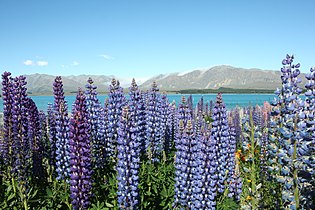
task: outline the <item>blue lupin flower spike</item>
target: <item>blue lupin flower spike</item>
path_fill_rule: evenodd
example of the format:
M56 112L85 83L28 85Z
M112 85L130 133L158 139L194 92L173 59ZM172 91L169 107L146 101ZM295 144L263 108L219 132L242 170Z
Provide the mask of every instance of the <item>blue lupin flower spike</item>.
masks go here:
M107 143L108 155L111 157L115 157L117 152L117 142L118 134L117 132L118 128L119 118L122 112L122 109L125 105L126 101L125 97L123 93L123 89L120 87L120 83L114 79L112 79L111 84L109 87L108 101L107 112L108 122Z
M69 161L69 122L67 104L65 100L63 88L62 80L60 76L56 77L53 85L54 95L55 100L53 106L55 115L56 131L56 164L57 180L67 180L69 175L70 170Z
M103 109L97 97L97 88L94 84L94 81L90 78L89 78L85 87L86 87L86 91L85 91L87 107L88 117L88 121L90 125L90 136L92 144L92 148L93 162L94 167L99 169L104 167L106 163L105 157L106 157L105 151L106 147L106 138L105 129L103 128L104 122L103 113Z
M123 110L122 114L120 118L118 133L118 147L117 145L118 152L117 159L118 157L117 167L118 193L117 191L119 208L122 209L137 209L139 205L140 198L139 197L139 191L138 187L139 183L140 153L140 143L137 138L137 119L136 115L137 113L134 107L129 110L127 105ZM134 105L134 103L130 101L129 105Z
M227 112L225 105L224 105L221 93L220 92L217 96L216 102L213 109L213 113L212 117L213 119L211 133L212 136L214 141L216 142L216 146L218 147L217 154L218 160L218 164L217 173L218 171L217 189L219 193L223 193L223 192L225 188L224 184L227 175L226 172L228 169L228 163L229 131Z

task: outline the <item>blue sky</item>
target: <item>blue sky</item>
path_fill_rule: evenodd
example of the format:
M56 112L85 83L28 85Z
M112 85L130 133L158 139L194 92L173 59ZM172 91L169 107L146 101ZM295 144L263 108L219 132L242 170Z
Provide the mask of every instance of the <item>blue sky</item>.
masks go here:
M163 73L180 72L224 64L245 68L280 69L282 59L287 53L296 55L296 61L301 63L301 70L305 72L315 65L315 1L311 0L294 1L290 0L266 0L262 1L244 0L217 1L203 0L183 0L179 1L171 0L94 0L90 1L74 0L61 1L43 0L34 1L0 0L0 69L11 72L15 75L37 73L43 73L57 75L76 75L81 74L114 75L118 77L129 77L144 78Z

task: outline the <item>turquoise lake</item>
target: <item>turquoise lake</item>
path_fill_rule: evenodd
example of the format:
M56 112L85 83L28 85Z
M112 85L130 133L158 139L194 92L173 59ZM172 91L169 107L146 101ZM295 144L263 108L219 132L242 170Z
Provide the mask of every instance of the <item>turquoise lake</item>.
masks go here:
M223 94L223 99L228 109L230 109L236 106L244 107L247 106L255 106L256 104L261 105L266 101L270 102L274 98L275 94ZM39 110L47 111L47 103L53 103L55 97L51 96L30 96L36 104ZM211 100L215 101L216 94L192 94L194 106L202 96L204 98L204 102L208 102ZM175 101L177 105L180 101L182 96L181 94L168 94L168 98L170 102ZM68 107L72 107L71 106L75 99L75 94L70 96L65 96L68 103ZM99 95L98 97L100 101L104 104L105 99L108 95ZM3 111L3 106L2 99L0 99L0 110ZM184 94L187 98L190 94Z

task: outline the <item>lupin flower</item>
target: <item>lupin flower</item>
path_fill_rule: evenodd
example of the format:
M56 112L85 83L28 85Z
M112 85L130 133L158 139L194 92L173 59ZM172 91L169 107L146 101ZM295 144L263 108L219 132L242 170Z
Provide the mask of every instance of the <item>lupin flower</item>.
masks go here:
M211 100L210 99L209 106L209 114L207 115L212 116L213 106L214 108L214 102Z
M299 86L301 79L299 78L300 70L299 71L300 64L293 64L294 57L287 55L285 59L281 62L284 66L281 69L282 88L275 91L276 96L275 100L271 103L273 105L272 112L272 116L270 122L271 131L269 137L269 150L270 164L269 168L273 173L274 177L282 186L282 192L283 208L289 208L294 209L304 204L300 202L306 199L302 192L304 191L303 184L303 177L298 177L305 171L303 154L306 154L310 152L306 145L308 145L308 141L305 123L305 103L299 96L302 90Z
M242 180L240 177L240 172L238 167L239 163L236 163L236 157L235 159L237 141L236 138L236 133L235 129L233 125L233 118L229 123L229 138L228 161L227 159L228 165L228 176L227 181L229 185L228 188L229 188L229 192L228 196L230 197L234 197L237 199L235 200L240 200L240 196L242 191Z
M117 134L119 119L120 114L121 116L123 106L125 106L126 100L119 82L114 79L112 79L111 84L109 87L108 102L107 110L108 114L108 131L107 135L108 141L107 139L108 144L107 146L108 150L108 154L111 158L116 156L117 148L117 144L118 132Z
M64 98L63 86L62 81L60 76L56 77L53 86L55 102L53 107L54 109L56 128L56 164L57 180L67 180L70 171L69 162L69 120L68 115L67 104ZM52 140L54 139L52 136Z
M9 72L4 72L2 75L2 89L3 109L3 138L1 142L0 143L0 148L1 156L0 156L3 160L4 164L7 165L11 164L10 161L10 156L11 156L9 147L10 148L11 147L13 142L12 141L13 137L12 136L12 109L13 97L11 93L12 89L12 82L11 73Z
M100 128L102 131L99 135L101 135L101 133L103 133L105 138L105 149L104 154L103 154L106 161L108 163L109 160L111 156L110 157L110 152L111 150L109 144L109 139L108 134L110 129L109 126L110 122L109 124L108 112L109 102L108 104L109 99L107 98L106 97L103 108L102 107L99 120L99 124ZM102 138L101 136L100 138Z
M235 129L235 137L237 142L241 141L240 140L242 131L240 117L240 109L241 108L237 107L231 112L231 116L233 120L232 121L232 125Z
M229 146L229 128L228 124L227 111L225 106L223 102L221 93L220 92L217 96L216 102L213 109L213 114L212 116L213 120L212 125L211 134L215 142L218 149L217 158L218 156L218 169L217 167L218 176L217 189L219 193L223 193L225 187L224 184L227 175L226 172L228 169L228 160L229 152L228 154Z
M183 194L184 187L183 187L182 183L185 183L186 177L181 173L186 169L183 165L185 164L185 160L186 156L185 151L186 148L181 140L183 136L184 132L184 124L183 120L179 120L179 124L177 127L175 146L176 150L175 169L175 188L174 205L176 206L177 204L182 205L187 205L187 203L184 199L185 194Z
M179 121L182 120L183 120L184 126L188 125L187 124L187 121L192 119L193 115L192 117L192 111L189 107L187 103L186 98L183 96L182 95L181 101L178 105L177 114L177 125L179 125Z
M159 160L162 149L162 134L160 130L161 114L160 110L161 102L161 96L158 89L157 85L154 81L148 94L147 102L146 107L147 107L146 112L146 141L145 148L148 154L148 158L153 161L157 161Z
M197 104L196 111L196 116L200 116L199 117L203 116L204 112L203 114L204 110L204 102L203 97L201 97Z
M56 152L57 148L56 149L57 137L56 118L56 112L55 112L52 104L48 104L47 115L47 127L49 135L49 145L50 143L49 150L49 163L55 170L56 168L56 160L57 162L56 154L57 156ZM52 173L55 173L53 170Z
M28 100L27 96L26 81L24 76L15 77L11 91L10 92L12 99L12 135L13 139L12 146L12 157L11 155L12 163L12 168L13 176L16 177L21 188L22 193L25 199L27 195L29 188L29 176L31 165L31 161L27 161L31 158L30 142L28 138L28 123L27 114L28 110L27 105Z
M160 133L161 139L160 144L162 145L162 149L167 153L170 147L170 142L171 140L168 134L167 135L168 124L167 122L170 114L168 98L167 98L166 94L162 94L161 98L160 99L160 104L159 108L160 116L160 120L158 132Z
M208 116L209 114L209 104L207 101L205 104L205 116Z
M140 152L140 143L137 134L137 121L136 116L135 107L131 108L131 113L127 106L123 108L123 109L119 124L118 133L118 147L117 145L118 152L117 159L118 157L117 167L118 193L117 191L118 200L118 204L120 209L138 209L140 199L139 196L139 191L138 187L139 183ZM132 101L130 105L134 105Z
M305 75L307 82L305 86L306 90L305 94L306 98L303 104L300 100L300 105L303 106L303 112L299 112L299 117L300 121L298 124L298 126L301 131L301 136L304 136L303 141L299 141L298 146L299 144L298 152L299 158L303 166L299 177L301 192L300 200L300 204L306 209L315 209L315 204L311 202L315 198L311 196L315 190L315 155L315 67L311 68L309 73Z
M43 157L47 158L50 162L51 149L50 148L49 131L47 123L48 125L48 117L45 113L44 111L40 110L39 113L39 120L41 132L41 137L40 137L43 147Z
M32 99L28 98L27 106L28 110L28 116L27 114L28 124L28 138L30 142L30 146L32 157L32 174L34 179L39 180L43 180L44 176L44 170L42 160L43 162L43 154L44 150L42 140L41 128L38 109L37 108L34 101Z
M268 161L269 157L268 150L268 132L265 131L267 130L263 130L262 137L261 135L260 142L260 161L261 177L265 179L268 178Z
M216 146L212 138L208 129L208 124L206 124L204 119L200 116L196 118L195 127L195 136L194 141L191 142L191 146L192 158L190 163L193 167L191 171L190 179L192 184L191 189L192 193L191 200L188 204L190 209L215 209L216 205L216 183L218 177L216 173L217 165L217 155Z
M105 129L103 129L104 122L104 118L101 116L102 114L103 109L97 97L97 90L96 92L97 87L94 84L93 80L90 77L87 82L85 94L86 96L88 119L90 126L90 136L92 144L92 151L94 166L97 168L103 168L105 165L106 159L105 161L106 154L106 150L105 152L106 146L106 136Z
M92 185L92 162L91 157L90 134L89 130L90 126L88 122L88 116L85 97L82 91L79 89L76 99L73 114L70 120L70 142L69 140L70 148L70 164L71 168L70 177L70 183L71 201L73 209L88 209L90 204L90 200Z
M191 113L191 116L194 116L194 112L193 109L194 111L193 103L193 99L191 94L190 94L187 99L187 104L189 109Z
M199 137L198 143L199 151L196 159L199 173L196 180L198 185L195 185L197 193L196 195L197 199L195 206L195 208L200 209L216 209L217 181L218 177L217 170L217 151L216 144L211 135L210 131L204 128Z
M170 150L174 145L175 132L176 126L176 106L174 102L170 104L169 105L167 113L166 131L165 138L165 142L164 146L166 154L168 154Z
M146 116L145 103L144 101L142 92L140 91L136 82L133 78L132 81L130 88L129 86L129 93L130 99L128 102L129 112L131 115L133 121L136 126L136 131L138 132L135 132L137 144L140 145L139 151L141 155L145 154L145 150L146 128L146 124L145 120Z
M253 120L254 124L258 129L259 130L263 129L262 128L263 118L262 114L263 115L261 107L258 105L256 105L253 110L252 116L253 114Z
M198 174L196 158L198 154L197 152L198 148L193 129L192 121L188 119L186 128L184 128L183 120L180 120L179 125L177 136L180 139L176 142L176 146L177 152L176 150L175 171L175 195L174 204L175 206L186 207L190 208L197 203L195 203L196 197L193 196L193 177L196 177Z
M189 120L191 124L192 117L191 114L191 110L189 109L184 96L182 96L181 102L178 106L176 117L177 120L175 130L175 137L174 141L176 152L175 169L175 190L174 205L187 206L188 202L186 193L188 193L188 189L186 185L186 181L188 176L187 173L187 165L189 161L187 158L187 154L188 146L187 148L185 137L186 139L185 129Z

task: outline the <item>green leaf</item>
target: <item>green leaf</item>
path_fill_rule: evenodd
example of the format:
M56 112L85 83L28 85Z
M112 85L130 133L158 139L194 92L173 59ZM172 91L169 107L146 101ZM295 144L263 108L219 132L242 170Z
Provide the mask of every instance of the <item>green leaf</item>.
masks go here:
M105 203L106 205L106 207L113 208L115 206L107 202Z
M7 201L9 201L15 197L15 195L16 194L12 193L8 196Z
M48 197L53 197L53 193L51 189L50 188L46 188L46 193Z

